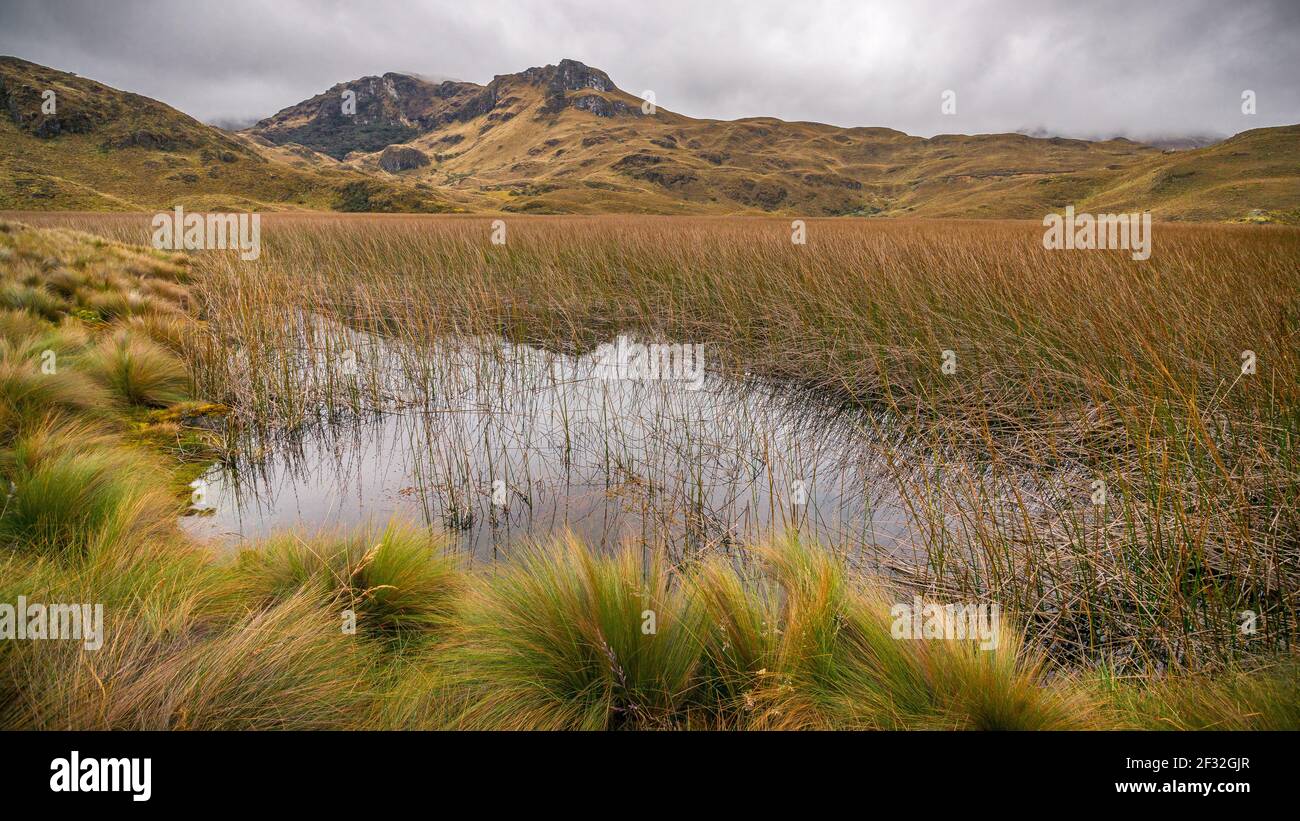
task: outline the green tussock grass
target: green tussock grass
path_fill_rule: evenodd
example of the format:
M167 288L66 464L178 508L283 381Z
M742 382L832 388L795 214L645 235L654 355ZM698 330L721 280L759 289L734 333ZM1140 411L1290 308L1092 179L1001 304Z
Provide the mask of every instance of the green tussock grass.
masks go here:
M334 602L340 613L345 610L353 612L358 633L403 644L431 639L446 631L465 581L454 560L445 556L446 542L423 529L394 522L381 530L346 535L305 538L293 533L284 533L240 554L239 574L257 600L276 601L310 590Z
M114 541L128 534L135 536L158 534L167 529L180 508L174 498L160 491L149 477L159 469L155 461L137 451L107 443L83 427L67 426L56 431L38 430L16 441L2 457L12 487L0 515L0 540L20 550L61 553L83 551L98 541Z
M758 549L762 571L745 579L730 566L715 562L700 571L695 583L708 611L707 655L723 702L746 717L752 726L787 729L871 728L890 729L925 727L985 729L1054 729L1086 727L1090 707L1067 688L1047 686L1040 656L1025 647L1014 629L1001 625L994 649L980 649L977 642L895 638L890 603L904 597L853 581L838 561L817 547L788 539Z
M463 711L453 719L457 726L492 728L590 729L668 727L684 721L697 681L695 674L699 661L700 614L689 606L681 590L670 586L662 564L643 564L632 550L610 558L597 558L572 539L527 553L518 563L473 588L462 608L460 630L445 655L450 683L465 688Z
M1117 682L1104 678L1096 690L1108 706L1111 719L1119 726L1155 730L1271 730L1300 728L1300 708L1295 697L1298 671L1294 657L1270 660L1212 675L1203 673L1169 677L1154 683Z
M149 340L135 337L128 331L120 331L103 340L86 356L85 365L87 372L121 401L131 405L150 407L162 407L184 401L190 394L189 375L182 362L170 352Z

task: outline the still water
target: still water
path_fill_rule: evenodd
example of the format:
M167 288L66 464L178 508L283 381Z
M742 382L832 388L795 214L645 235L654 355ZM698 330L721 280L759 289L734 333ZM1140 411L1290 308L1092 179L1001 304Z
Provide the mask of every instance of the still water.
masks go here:
M442 528L478 560L508 555L513 545L570 531L594 545L612 549L630 544L667 550L673 558L759 539L773 530L796 530L846 553L889 552L904 534L907 519L881 462L888 434L869 418L754 380L727 378L706 370L703 380L610 369L607 348L578 355L495 340L443 340L414 353L354 333L357 349L329 354L351 373L378 366L390 401L382 412L325 416L269 438L230 434L230 457L203 476L203 514L183 519L195 535L233 546L287 527L312 532L381 524L394 517ZM317 354L303 366L318 369L332 367Z

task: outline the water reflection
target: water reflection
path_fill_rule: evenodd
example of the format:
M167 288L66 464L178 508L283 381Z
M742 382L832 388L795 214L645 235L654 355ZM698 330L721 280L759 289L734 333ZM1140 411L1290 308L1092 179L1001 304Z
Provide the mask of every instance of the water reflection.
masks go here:
M232 457L205 476L209 514L184 520L191 532L233 544L289 527L316 531L384 521L395 515L437 526L451 533L476 559L498 558L523 540L540 539L567 529L604 548L633 544L668 550L673 558L753 540L774 529L797 529L847 553L861 555L864 545L891 549L905 530L902 508L879 462L888 431L871 418L763 384L708 374L701 385L670 379L612 378L597 352L573 355L495 340L444 341L420 351L388 349L371 339L358 339L366 349L343 365L349 374L377 362L392 410L381 414L317 420L291 434L266 439L247 435L231 443Z

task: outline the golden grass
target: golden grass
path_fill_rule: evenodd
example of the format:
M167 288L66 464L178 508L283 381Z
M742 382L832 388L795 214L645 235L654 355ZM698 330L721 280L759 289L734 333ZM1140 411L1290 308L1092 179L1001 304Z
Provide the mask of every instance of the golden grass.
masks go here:
M334 357L351 343L339 333L304 324L305 315L322 315L397 341L415 354L403 366L419 375L421 347L444 336L497 336L581 353L623 331L708 345L711 366L725 373L758 375L866 410L908 439L908 449L887 453L926 562L914 579L923 590L1001 601L1032 620L1054 655L1137 670L1222 663L1260 646L1290 647L1296 632L1300 473L1295 446L1300 368L1300 231L1272 226L1203 226L1156 223L1153 258L1139 263L1120 251L1056 252L1041 248L1042 227L1028 222L810 220L807 246L794 246L785 220L713 218L509 218L506 245L492 245L488 218L268 214L261 259L245 264L230 254L195 254L194 296L208 322L191 360L204 391L227 400L248 425L296 426L326 407L382 407L382 384L361 380L342 387L329 373L303 374L297 355L305 348ZM144 239L143 220L124 216L43 217L127 238ZM1260 634L1239 634L1240 613L1260 613ZM1106 482L1107 505L1091 505L1096 480ZM1255 353L1257 372L1241 373L1244 351ZM956 373L941 370L945 349L956 355Z
M103 603L113 612L105 648L91 653L70 642L0 642L0 725L15 727L177 728L278 727L941 727L1290 726L1296 601L1295 302L1299 235L1291 230L1162 226L1150 268L1110 254L1052 255L1034 247L1034 230L1022 224L812 223L809 247L789 247L787 225L764 221L519 220L505 248L488 245L482 220L277 220L255 265L195 254L193 277L180 276L175 261L71 234L4 227L3 279L54 297L54 318L14 310L1 321L12 367L24 368L35 349L26 341L65 322L71 362L133 321L86 297L135 286L130 278L191 279L186 294L155 289L172 304L191 304L204 321L176 335L202 395L227 401L242 424L295 424L309 377L278 363L299 344L303 310L412 343L446 334L497 333L581 351L623 329L716 345L716 368L791 380L888 415L931 459L922 471L900 464L895 478L922 523L924 566L889 583L863 578L813 546L775 539L747 561L669 566L628 553L606 558L565 543L488 576L449 568L428 535L285 538L236 563L219 564L177 531L165 469L116 472L130 420L147 418L145 394L108 413L22 388L0 395L15 426L0 441L4 479L83 471L106 476L95 505L40 506L7 523L0 593ZM993 653L957 641L893 639L886 604L915 592L935 601L1000 601L1010 618ZM379 629L342 633L339 610L353 602ZM1097 511L1087 499L1093 475L1106 476L1115 499ZM131 237L139 222L77 219L79 225ZM1245 608L1260 614L1260 634L1241 636L1236 615ZM958 350L958 373L939 372L941 349ZM1241 376L1238 353L1257 351L1259 372ZM1234 671L1282 653L1269 675ZM1123 684L1096 685L1095 664L1123 675ZM77 551L51 549L61 527L76 537ZM357 403L357 394L313 392L322 402ZM643 632L645 610L656 612L657 631ZM175 313L141 304L144 315Z

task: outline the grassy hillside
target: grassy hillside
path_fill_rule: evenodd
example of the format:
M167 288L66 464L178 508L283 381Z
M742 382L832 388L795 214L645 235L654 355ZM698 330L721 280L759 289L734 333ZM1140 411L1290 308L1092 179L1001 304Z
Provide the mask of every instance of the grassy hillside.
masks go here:
M394 74L342 84L257 124L250 132L279 142L300 139L370 173L384 175L383 155L369 145L375 128L397 129L410 135L403 144L420 151L428 163L394 172L464 196L477 209L540 213L777 213L806 216L890 216L1035 218L1066 205L1146 210L1171 219L1295 221L1295 191L1300 190L1300 149L1296 149L1295 129L1262 129L1198 151L1168 152L1122 139L1099 142L1007 134L921 138L882 128L845 128L756 117L732 122L686 118L660 107L645 113L641 100L618 89L604 72L568 61L495 78L490 84L432 83ZM357 117L343 117L339 113L344 88L357 93Z
M1089 210L1151 210L1162 219L1300 222L1300 126L1254 130L1205 148L1173 153L1122 139L1099 142L1007 134L914 137L885 128L846 128L765 118L724 121L688 118L660 107L644 112L642 100L619 89L604 72L570 60L497 77L489 84L436 82L394 73L343 83L267 118L237 136L204 125L161 103L11 57L0 60L0 184L0 209L112 210L165 208L178 203L201 209L427 211L547 213L758 214L821 216L1038 219L1069 204ZM58 92L58 114L40 115L41 92ZM341 110L345 90L356 94L356 114Z
M398 84L368 78L340 86L258 124L250 132L276 140L304 132L357 168L382 175L381 154L363 150L374 127L411 128L420 133L406 142L429 158L429 165L398 173L472 197L478 207L522 212L779 213L818 215L1034 216L1051 204L1093 189L1097 172L1131 166L1160 152L1131 142L1090 143L1071 140L1039 140L1019 135L947 136L926 140L883 128L844 128L759 118L728 122L687 118L660 107L646 112L642 100L619 90L603 72L569 60L499 77L483 88L463 83L423 84L411 77ZM358 114L353 118L339 116L343 88L357 92Z
M1215 145L1192 151L1163 154L1136 167L1121 181L1113 183L1083 200L1083 206L1095 212L1149 208L1161 215L1191 220L1231 219L1235 221L1300 223L1300 125L1246 131Z
M301 208L326 210L339 207L349 185L363 184L371 193L372 210L432 211L448 209L447 203L432 192L368 177L351 170L304 162L296 165L259 148L253 140L214 129L154 100L9 57L0 58L0 180L0 209L115 210L165 209L177 204L200 210L269 210ZM49 88L55 92L56 113L41 114L42 93Z

